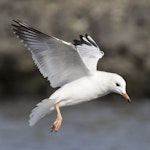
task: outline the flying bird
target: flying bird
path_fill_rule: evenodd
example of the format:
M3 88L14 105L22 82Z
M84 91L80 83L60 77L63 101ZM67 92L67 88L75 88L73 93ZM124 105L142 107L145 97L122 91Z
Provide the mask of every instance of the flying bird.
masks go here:
M35 125L40 119L54 110L56 110L57 114L56 120L54 122L51 127L51 131L59 131L62 121L62 117L60 107L68 106L77 104L83 102L89 101L108 94L113 92L121 95L130 102L130 99L126 91L126 83L124 79L119 75L115 73L106 72L102 71L97 71L97 66L98 60L102 58L104 54L89 34L85 34L85 36L81 35L79 40L74 40L74 44L59 39L55 37L45 34L37 30L18 20L14 20L12 26L14 32L17 36L21 40L31 53L34 61L39 70L43 76L49 80L50 84L53 88L58 88L50 97L43 100L33 109L30 115L29 124L31 126Z

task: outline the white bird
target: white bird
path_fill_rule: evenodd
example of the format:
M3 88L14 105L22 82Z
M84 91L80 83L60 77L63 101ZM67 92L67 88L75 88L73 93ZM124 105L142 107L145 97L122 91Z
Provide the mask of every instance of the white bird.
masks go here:
M74 44L58 39L52 36L49 36L35 29L20 21L15 21L15 19L13 24L12 24L14 32L17 36L24 44L32 54L33 60L43 76L49 80L52 87L54 88L59 87L49 98L45 99L38 104L36 108L33 109L30 115L29 125L32 126L38 122L42 118L54 110L58 113L56 119L51 127L51 131L58 131L61 125L62 121L62 116L60 111L60 107L72 105L91 100L96 98L101 97L112 92L120 94L126 98L130 103L130 99L126 92L126 83L124 79L118 74L101 71L97 71L97 64L99 59L103 57L104 53L105 52L101 51L95 41L87 34L84 36L80 35L80 40L74 40Z

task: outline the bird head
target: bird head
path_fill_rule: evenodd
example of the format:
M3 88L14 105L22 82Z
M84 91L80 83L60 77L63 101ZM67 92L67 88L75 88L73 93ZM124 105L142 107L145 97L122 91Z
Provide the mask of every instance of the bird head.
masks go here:
M121 76L117 74L113 74L111 78L111 88L112 92L113 92L117 93L121 95L127 100L129 101L127 102L131 102L130 98L127 93L126 90L126 82Z

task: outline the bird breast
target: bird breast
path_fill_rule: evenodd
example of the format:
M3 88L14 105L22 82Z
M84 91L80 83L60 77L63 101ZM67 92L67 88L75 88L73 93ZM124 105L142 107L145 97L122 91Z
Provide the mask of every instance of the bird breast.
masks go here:
M65 85L56 91L50 98L51 99L55 99L57 104L57 102L60 102L63 104L61 105L71 105L79 103L86 101L88 101L92 99L94 99L98 97L102 96L104 90L100 89L99 83L96 78L95 76L91 75L92 76L83 77L79 79L69 83Z

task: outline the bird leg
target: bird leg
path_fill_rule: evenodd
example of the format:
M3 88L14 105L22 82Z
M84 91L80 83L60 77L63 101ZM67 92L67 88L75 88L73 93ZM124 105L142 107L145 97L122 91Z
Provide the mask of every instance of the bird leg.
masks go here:
M55 107L57 114L56 120L54 122L51 127L51 132L56 131L56 133L59 129L61 125L62 121L62 117L59 107L59 103L57 103L56 102Z

